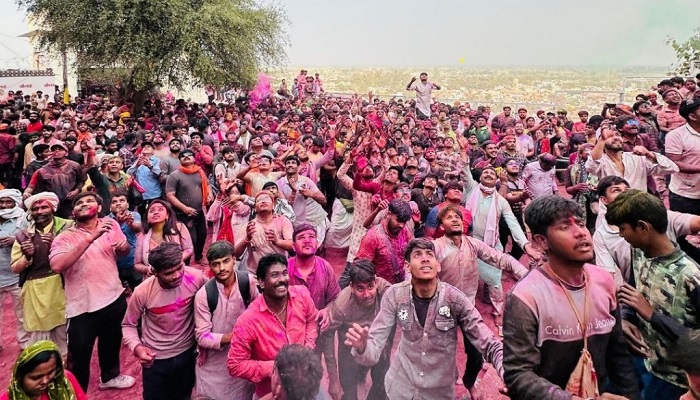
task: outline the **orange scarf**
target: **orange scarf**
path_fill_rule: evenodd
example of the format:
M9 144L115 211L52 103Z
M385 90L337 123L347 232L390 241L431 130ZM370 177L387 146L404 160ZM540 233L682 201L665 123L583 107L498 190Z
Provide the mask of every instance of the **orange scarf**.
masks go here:
M186 167L180 166L179 169L182 172L186 174L191 174L198 173L201 179L201 185L203 206L207 206L210 190L208 183L208 179L203 171L200 167L196 165L189 166L191 167Z

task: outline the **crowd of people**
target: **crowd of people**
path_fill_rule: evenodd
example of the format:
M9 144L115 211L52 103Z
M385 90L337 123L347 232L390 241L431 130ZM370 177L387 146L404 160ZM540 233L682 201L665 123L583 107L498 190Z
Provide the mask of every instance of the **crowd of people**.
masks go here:
M423 73L406 85L416 99L328 95L319 76L302 70L290 85L261 97L220 96L214 87L207 87L208 104L155 96L139 105L90 95L65 105L36 93L9 92L0 104L0 295L11 297L20 352L5 399L84 399L90 381L98 378L101 391L133 387L136 378L121 373L120 349L125 345L142 366L143 399L286 400L454 399L456 386L464 385L470 399L485 399L485 388L478 386L490 363L503 383L496 389L514 399L700 399L700 362L685 355L698 353L700 325L700 255L695 236L700 232L700 94L695 79L672 78L636 98L634 105L604 104L600 113L577 110L578 120L570 120L566 110L491 109L488 105L446 104L435 98L441 86ZM490 307L496 330L490 329L475 306L478 292ZM518 281L507 295L503 289L503 271ZM91 369L90 362L96 341L100 369ZM465 351L467 365L457 365L457 354Z

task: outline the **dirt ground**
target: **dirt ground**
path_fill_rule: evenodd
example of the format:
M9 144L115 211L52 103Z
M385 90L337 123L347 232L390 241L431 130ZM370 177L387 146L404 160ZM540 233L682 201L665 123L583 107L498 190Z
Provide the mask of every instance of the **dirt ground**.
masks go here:
M91 379L87 395L89 399L100 400L132 400L142 398L142 390L141 369L140 365L126 347L122 345L121 356L122 373L133 376L137 379L136 385L130 389L102 391L98 390L99 378L99 368L97 358L97 348L94 349L91 365ZM14 362L20 351L15 334L16 320L13 312L10 297L5 297L1 302L3 312L1 324L2 332L1 338L3 349L0 353L0 393L4 392L9 384ZM499 394L498 389L502 384L495 371L491 366L479 385L485 395L485 400L497 400L508 398ZM325 258L341 272L346 253L330 250L325 253ZM477 307L481 312L486 322L493 332L497 334L491 314L493 308L477 300ZM461 335L459 335L459 343L456 349L458 364L461 377L466 359L461 342ZM460 385L456 387L456 399L461 399L466 393L464 386ZM509 290L514 282L504 274L504 281L505 289ZM325 377L321 385L327 389L328 381ZM394 351L398 345L398 340L394 340ZM476 298L481 299L481 291Z

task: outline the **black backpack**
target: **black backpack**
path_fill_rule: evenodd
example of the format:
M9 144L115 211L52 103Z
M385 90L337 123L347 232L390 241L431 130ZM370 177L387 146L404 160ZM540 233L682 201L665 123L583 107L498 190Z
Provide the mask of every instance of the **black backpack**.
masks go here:
M250 303L251 293L250 294L249 276L247 272L242 272L236 271L238 287L244 302L245 308L247 308ZM206 290L207 302L209 310L212 315L218 304L218 290L216 284L216 279L212 278L204 284Z

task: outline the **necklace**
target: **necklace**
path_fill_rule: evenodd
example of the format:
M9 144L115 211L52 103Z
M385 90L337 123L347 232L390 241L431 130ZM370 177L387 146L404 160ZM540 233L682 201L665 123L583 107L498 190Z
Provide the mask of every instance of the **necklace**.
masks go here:
M288 301L284 303L283 309L278 312L273 312L278 318L286 311L287 307L287 305Z
M552 273L559 283L563 284L572 288L573 289L578 289L582 288L586 286L586 276L584 272L583 279L583 284L579 285L572 284L566 281L556 274L548 263L546 265L547 270Z

